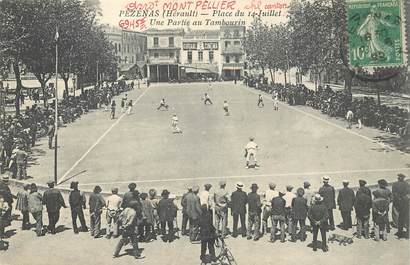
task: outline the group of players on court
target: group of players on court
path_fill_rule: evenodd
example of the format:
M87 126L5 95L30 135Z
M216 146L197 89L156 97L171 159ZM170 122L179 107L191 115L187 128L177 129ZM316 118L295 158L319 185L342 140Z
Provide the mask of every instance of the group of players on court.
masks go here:
M248 143L245 147L246 168L259 168L257 161L256 154L259 149L258 145L254 142L254 137L250 137ZM133 100L129 100L126 93L121 100L121 113L131 114L133 104ZM180 134L184 131L178 126L179 120L177 114L173 114L171 118L171 126L173 134ZM162 110L167 111L169 110L169 106L164 98L162 98L157 108L158 111ZM279 110L278 104L279 106L278 93L274 92L272 97L273 103L273 107L275 111ZM206 92L202 98L204 105L213 105L210 95ZM224 116L230 116L228 100L224 100L223 105ZM110 115L111 119L115 119L115 114L116 104L115 100L111 100L111 110ZM263 96L259 93L258 97L257 106L262 109L264 106ZM250 164L251 159L253 161L253 165Z

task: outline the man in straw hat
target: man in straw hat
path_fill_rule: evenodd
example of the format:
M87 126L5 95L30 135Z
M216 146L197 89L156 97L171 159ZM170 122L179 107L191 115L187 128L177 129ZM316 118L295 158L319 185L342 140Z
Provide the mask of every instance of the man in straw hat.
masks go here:
M313 236L313 251L317 251L318 244L317 240L319 229L321 233L322 245L322 251L327 252L328 250L326 240L327 223L328 217L329 212L327 207L324 203L323 199L320 194L316 194L314 198L314 204L310 208L308 214L312 228Z

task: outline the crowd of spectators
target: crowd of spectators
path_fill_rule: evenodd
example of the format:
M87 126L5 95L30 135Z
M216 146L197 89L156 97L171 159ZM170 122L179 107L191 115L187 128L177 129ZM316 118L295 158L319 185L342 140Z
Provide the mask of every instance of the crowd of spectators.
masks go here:
M324 88L320 86L316 91L309 89L303 84L291 85L293 84L273 84L269 85L259 78L246 78L244 82L249 86L268 93L273 94L277 93L279 100L286 102L290 105L306 105L318 110L332 117L345 117L346 113L350 110L354 113L354 120L361 123L365 126L372 127L394 134L404 137L409 137L410 133L410 116L408 110L395 106L379 105L373 97L353 98L351 93L346 90L336 91L332 90L328 85Z
M0 129L0 172L2 174L8 170L12 178L22 179L26 178L26 168L31 152L31 148L35 146L37 140L42 137L49 136L49 148L52 148L52 140L55 130L55 106L54 102L46 101L44 105L40 105L40 103L35 103L28 107L18 115L14 115L9 114L4 117L0 117L1 128ZM128 85L124 82L120 82L104 83L87 90L79 96L73 96L65 94L63 99L58 102L58 126L61 127L73 122L92 109L98 109L105 105L107 110L113 97L133 88L133 83Z
M35 184L27 184L17 194L16 210L22 212L22 230L31 230L29 213L34 217L36 235L40 237L48 233L55 234L61 208L71 207L72 224L74 234L89 231L94 240L103 237L102 221L105 211L106 225L106 239L121 237L113 253L114 258L118 257L122 247L131 241L134 250L133 255L137 258L143 257L141 251L138 247L138 242L151 242L160 238L165 242L172 242L180 237L177 216L178 207L182 210L181 236L187 236L192 243L201 242L201 260L205 259L206 251L208 247L211 258L215 258L214 245L216 238L224 238L230 236L236 238L240 236L256 241L267 235L270 242L275 243L279 238L281 243L303 241L308 238L308 232L312 232L312 247L315 252L320 247L324 252L328 251L327 232L339 229L352 232L356 238L368 240L372 238L376 241L387 241L392 225L397 228L396 238L409 238L409 222L410 186L404 174L398 174L398 180L392 184L392 189L388 189L389 183L384 179L378 180L378 187L371 190L364 179L359 180L359 188L355 191L349 187L349 181L343 180L343 188L336 192L329 176L323 176L323 185L318 189L312 189L308 180L296 189L289 184L285 190L277 189L276 183L270 183L266 190L262 191L256 182L247 188L242 182L236 182L236 190L229 192L226 188L226 181L219 181L219 187L213 188L211 184L205 184L203 191L196 185L188 187L186 192L179 201L166 188L159 195L155 189L140 193L135 183L128 184L129 191L121 195L116 187L112 188L111 195L103 197L101 187L97 185L88 198L79 189L79 182L73 181L70 186L69 203L66 204L59 190L55 188L53 180L47 183L49 187L42 195ZM8 219L13 209L13 197L7 185L8 180L6 176L0 183L0 203L8 205L0 210L3 227L0 233L9 225ZM344 244L351 243L353 237L333 233L329 238ZM339 225L335 225L334 212L337 207L343 220ZM49 221L48 226L43 226L43 204L45 206ZM89 208L89 227L87 224L83 210ZM228 224L229 211L233 219L232 227ZM352 217L353 210L357 221L355 229ZM321 244L317 243L319 231L321 235ZM77 217L82 225L77 227Z

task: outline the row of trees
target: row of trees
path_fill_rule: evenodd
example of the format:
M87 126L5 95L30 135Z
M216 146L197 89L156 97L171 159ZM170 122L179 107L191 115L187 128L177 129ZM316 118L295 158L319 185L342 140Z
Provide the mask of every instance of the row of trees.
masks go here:
M269 25L265 23L257 16L246 32L244 47L251 65L256 65L262 69L263 75L266 69L270 71L272 80L274 80L274 73L278 70L284 71L286 83L286 74L290 68L296 68L298 73L303 75L309 72L315 77L315 82L321 82L320 78L324 73L335 80L344 79L346 88L350 90L353 83L359 82L364 83L372 81L370 77L378 76L382 78L384 76L392 76L391 71L398 75L388 81L388 84L382 83L384 86L388 85L392 86L403 85L408 69L390 69L386 70L376 69L376 73L369 73L364 69L358 69L352 70L348 65L348 43L346 21L345 1L341 0L293 0L288 11L288 23ZM375 82L371 85L377 86Z
M96 18L99 12L98 1L64 0L27 0L23 1L3 0L0 3L0 74L2 78L7 77L10 65L16 81L16 114L20 114L19 103L22 86L21 79L22 71L33 73L40 83L44 93L47 83L55 73L55 47L58 43L58 52L59 58L58 71L65 84L65 88L68 93L68 79L73 75L77 76L81 88L84 82L95 79L97 72L97 63L99 72L115 73L117 66L113 48L107 39ZM57 30L59 38L55 39Z

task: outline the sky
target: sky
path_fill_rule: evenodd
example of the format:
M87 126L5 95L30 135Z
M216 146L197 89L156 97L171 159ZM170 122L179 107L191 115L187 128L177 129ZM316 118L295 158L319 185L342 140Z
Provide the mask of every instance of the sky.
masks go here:
M286 21L287 7L292 0L209 0L158 0L158 5L153 9L159 11L161 15L164 9L164 3L173 3L182 4L186 2L192 1L191 8L190 10L198 10L199 19L194 20L202 20L203 24L202 26L198 26L191 25L194 19L188 18L191 24L190 28L205 29L219 28L219 26L205 25L205 19L211 19L207 22L218 20L244 20L246 25L250 25L253 19L249 12L257 12L261 11L256 7L259 5L263 12L270 12L270 16L263 16L262 19L265 22L274 24L284 22ZM108 24L115 26L119 25L121 19L125 19L125 17L120 17L121 10L126 10L126 6L132 6L135 4L148 4L154 1L140 0L99 0L103 16L99 18L101 23ZM206 9L211 5L223 4L221 3L225 2L225 6L230 2L234 2L231 17L223 15L229 15L229 10L223 10L224 13L213 16L213 10ZM172 19L176 22L185 19L185 17L170 17L162 18L162 17L156 20L164 20L164 26L156 26L150 25L149 19L145 21L147 28L152 27L160 28L181 27L181 25L176 26L167 24L169 22L168 19ZM235 11L240 10L244 12L244 17L235 17ZM134 30L138 31L142 29L134 27ZM272 16L272 12L276 12L276 16ZM279 17L278 15L277 11L281 11ZM134 18L128 17L128 19L136 19ZM207 15L200 15L202 14L209 14ZM185 11L190 11L186 9Z

